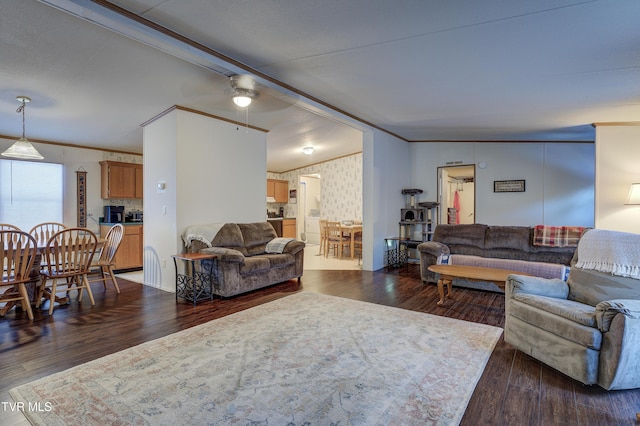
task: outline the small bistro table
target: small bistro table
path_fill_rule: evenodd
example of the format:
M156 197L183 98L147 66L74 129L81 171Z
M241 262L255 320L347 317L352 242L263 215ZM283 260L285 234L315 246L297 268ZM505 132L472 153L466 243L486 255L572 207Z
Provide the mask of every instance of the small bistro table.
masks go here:
M193 253L185 253L173 255L174 263L176 271L176 301L180 298L186 301L193 302L194 306L201 300L213 300L213 291L214 285L217 281L217 254ZM201 265L210 264L206 270L196 268L196 261ZM210 262L200 262L205 260L210 260Z

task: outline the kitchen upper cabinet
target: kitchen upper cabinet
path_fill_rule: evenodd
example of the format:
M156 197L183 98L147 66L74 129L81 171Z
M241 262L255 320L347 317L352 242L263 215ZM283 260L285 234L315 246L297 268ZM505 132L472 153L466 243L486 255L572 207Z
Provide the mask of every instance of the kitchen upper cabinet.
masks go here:
M143 169L141 165L140 166L135 168L135 197L133 198L142 199L143 197Z
M288 189L288 181L272 179L267 179L267 197L271 197L275 198L275 202L282 203L287 203L288 201L289 190Z
M111 161L100 161L101 169L101 198L106 199L112 199L110 198L121 199L126 198L139 199L143 198L143 170L141 164L127 163Z

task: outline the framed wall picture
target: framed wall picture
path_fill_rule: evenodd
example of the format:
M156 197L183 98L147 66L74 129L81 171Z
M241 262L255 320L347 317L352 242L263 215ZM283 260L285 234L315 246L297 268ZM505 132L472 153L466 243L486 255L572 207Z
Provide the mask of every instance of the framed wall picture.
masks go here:
M292 189L290 190L289 191L289 204L296 204L297 202L297 191L296 189Z
M494 181L494 193L503 192L525 192L525 180L504 180L502 181Z

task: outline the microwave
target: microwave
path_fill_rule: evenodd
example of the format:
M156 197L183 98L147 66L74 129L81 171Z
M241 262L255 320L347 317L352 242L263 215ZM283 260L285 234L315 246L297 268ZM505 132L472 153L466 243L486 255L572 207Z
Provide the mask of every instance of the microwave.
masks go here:
M120 223L124 222L124 206L104 206L104 219L103 219L105 223Z

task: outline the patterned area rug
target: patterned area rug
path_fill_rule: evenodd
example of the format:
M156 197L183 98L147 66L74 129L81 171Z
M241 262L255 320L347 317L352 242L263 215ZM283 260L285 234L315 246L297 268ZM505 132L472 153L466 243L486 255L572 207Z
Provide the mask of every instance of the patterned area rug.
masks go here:
M441 425L458 424L502 330L495 327L330 296L302 292L185 330L87 363L15 388L9 391L15 401L24 403L24 413L33 425L105 425L109 424L154 425L252 424L269 425L335 424L346 425Z

